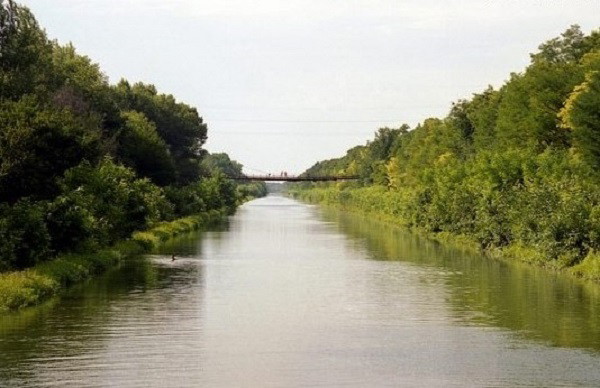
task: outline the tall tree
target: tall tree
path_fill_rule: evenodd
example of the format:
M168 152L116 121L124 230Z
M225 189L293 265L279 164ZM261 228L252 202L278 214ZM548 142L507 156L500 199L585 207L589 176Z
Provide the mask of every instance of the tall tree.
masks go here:
M43 106L33 97L29 96L16 101L8 101L0 102L0 201L13 202L24 196L32 196L36 198L51 198L57 193L56 180L67 169L77 165L85 158L92 161L98 159L100 132L96 129L88 126L68 110L53 110Z
M132 111L122 113L124 124L119 139L118 154L121 160L127 165L131 167L141 176L150 178L154 183L163 186L175 181L175 169L173 161L170 155L166 144L163 139L159 136L155 125L145 117L143 113Z
M151 121L155 124L158 133L168 146L176 167L178 184L188 184L200 178L200 161L203 155L202 146L206 140L207 127L195 108L176 101L172 95L159 94L154 86L137 83L132 86L127 81L122 81L115 87L121 101L120 106L125 110L135 110L141 112Z
M592 71L586 74L586 78L584 82L576 87L566 102L564 109L559 113L562 118L563 126L573 131L574 144L577 148L594 167L600 168L600 71Z

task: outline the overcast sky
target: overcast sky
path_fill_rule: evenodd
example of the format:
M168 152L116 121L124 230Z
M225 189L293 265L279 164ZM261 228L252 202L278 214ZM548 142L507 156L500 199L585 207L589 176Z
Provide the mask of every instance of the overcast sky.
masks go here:
M65 43L71 41L79 51L98 63L113 83L121 78L155 84L161 92L173 94L180 100L197 107L209 127L207 150L226 153L246 166L248 172L261 171L299 173L319 160L343 155L346 149L366 142L380 126L396 127L403 123L413 126L427 117L446 115L452 101L468 97L489 85L500 86L511 72L522 71L539 44L558 35L572 24L580 24L585 33L600 27L600 0L331 0L307 1L285 0L248 1L232 0L20 0L30 7L50 37Z

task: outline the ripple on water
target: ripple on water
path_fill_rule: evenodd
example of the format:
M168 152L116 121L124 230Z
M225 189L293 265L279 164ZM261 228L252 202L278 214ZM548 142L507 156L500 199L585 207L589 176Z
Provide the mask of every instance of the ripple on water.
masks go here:
M597 292L578 283L526 268L516 267L452 250L358 216L327 212L284 198L269 197L246 204L230 219L226 230L219 229L179 239L143 260L130 261L103 277L72 289L61 301L0 320L0 381L9 386L127 386L135 387L232 386L600 386L600 322ZM171 261L171 253L177 252L177 261Z

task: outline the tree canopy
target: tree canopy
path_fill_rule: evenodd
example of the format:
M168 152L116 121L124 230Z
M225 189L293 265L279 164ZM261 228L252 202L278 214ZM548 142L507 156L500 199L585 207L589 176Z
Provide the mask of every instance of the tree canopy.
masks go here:
M0 0L0 242L0 270L27 267L61 253L79 249L83 246L111 244L136 230L143 229L160 221L215 209L234 208L240 200L255 195L264 195L263 186L238 187L223 175L241 170L241 165L224 154L209 155L202 147L207 138L207 126L195 108L176 100L172 95L159 93L153 85L124 81L112 86L99 66L86 56L78 53L72 44L62 45L48 38L28 9L9 0Z
M471 236L485 247L525 246L556 261L557 265L573 264L600 247L600 29L585 35L577 25L573 25L560 36L541 44L538 51L531 55L531 62L523 72L511 74L507 82L498 89L490 87L468 99L462 99L453 103L448 115L443 118L428 118L411 130L405 125L397 129L383 128L376 132L374 140L351 149L342 157L318 162L304 173L309 175L358 174L365 189L356 193L356 202L366 209L380 208L402 219L405 224L435 232L449 232ZM354 195L349 192L336 198L346 200ZM348 188L353 185L345 183L339 186Z

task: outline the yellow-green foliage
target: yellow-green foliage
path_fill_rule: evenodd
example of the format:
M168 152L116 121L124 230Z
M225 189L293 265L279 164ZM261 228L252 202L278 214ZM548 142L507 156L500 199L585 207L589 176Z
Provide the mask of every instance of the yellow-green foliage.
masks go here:
M341 190L336 187L329 187L317 188L309 190L298 190L289 192L294 196L307 201L339 206L343 208L347 208L373 214L378 218L405 226L408 222L407 217L408 213L404 206L407 202L403 198L411 193L389 191L385 188L380 186L370 186L356 189L343 189Z
M0 311L14 310L26 306L34 304L46 297L54 293L58 288L58 283L49 277L44 275L39 274L33 270L27 270L25 271L15 272L0 274Z
M318 162L303 173L307 176L346 175L358 176L356 184L367 187L357 188L320 184L294 186L299 190L310 188L309 192L300 194L305 199L356 209L435 236L464 236L489 252L498 252L518 260L558 269L571 267L583 261L589 253L600 251L600 153L598 109L600 102L600 29L587 36L575 25L559 37L542 44L524 72L512 75L500 89L489 88L469 99L454 102L447 117L426 119L410 131L407 125L399 128L380 128L366 145L352 148L342 157Z
M548 258L538 249L526 246L521 243L515 243L501 249L497 249L492 252L498 255L528 263L543 266L549 264Z
M583 261L575 266L571 269L572 273L580 277L597 281L600 281L600 253L596 252L590 252Z
M140 244L144 249L149 250L157 246L160 242L160 240L156 234L149 232L135 232L132 237L132 240Z
M158 224L149 230L141 232L135 232L132 237L132 240L141 244L145 249L149 250L156 247L161 243L179 234L186 233L197 229L209 220L213 220L217 217L219 217L221 213L217 211L216 212L210 211L208 215L202 215L192 216L169 222L163 222Z
M454 211L447 203L438 210L419 206L418 197L410 189L390 190L380 186L370 186L358 188L342 188L333 185L326 187L317 187L310 189L302 189L296 188L289 191L292 196L309 202L320 203L368 214L372 217L406 227L439 241L476 249L482 249L496 257L507 258L553 269L571 268L574 274L589 279L600 280L600 255L591 251L581 263L577 264L581 259L581 252L574 244L570 246L566 241L555 242L543 234L535 239L531 238L519 229L524 222L517 223L514 219L519 220L525 216L523 211L513 211L514 218L505 226L515 238L504 244L488 244L488 239L482 239L477 230L461 229L455 226L452 230L449 223L443 228L431 228L435 223L439 224L441 217ZM591 211L589 239L592 243L596 243L597 237L594 226L598 229L597 214ZM539 224L548 217L555 217L559 211L565 212L561 207L545 214L535 213ZM489 227L502 228L494 223L498 219L486 218ZM567 214L562 214L559 219L562 225L569 225ZM567 208L572 216L587 214L583 211L576 213ZM521 201L531 207L533 199ZM458 226L460 221L458 216L453 223ZM549 228L557 228L548 220ZM574 185L564 189L568 192L573 189ZM593 200L587 200L586 204L593 204ZM533 221L529 221L527 225L534 225ZM431 216L436 213L436 218Z

